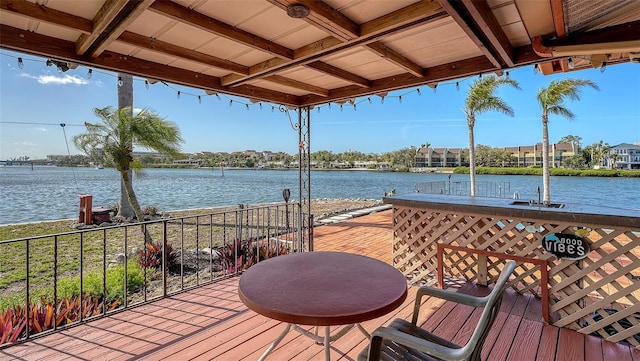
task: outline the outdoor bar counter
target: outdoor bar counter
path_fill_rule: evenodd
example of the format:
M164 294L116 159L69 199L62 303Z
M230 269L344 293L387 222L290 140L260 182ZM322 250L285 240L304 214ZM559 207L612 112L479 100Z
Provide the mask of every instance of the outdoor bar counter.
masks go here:
M614 342L626 342L640 349L640 209L623 209L566 203L560 208L530 205L528 200L521 200L415 193L382 198L384 202L393 206L393 263L408 279L410 283L420 284L459 280L490 284L495 281L504 263L511 258L519 263L511 288L522 293L530 292L542 298L543 314L548 322L560 327L566 327L587 334L594 334Z

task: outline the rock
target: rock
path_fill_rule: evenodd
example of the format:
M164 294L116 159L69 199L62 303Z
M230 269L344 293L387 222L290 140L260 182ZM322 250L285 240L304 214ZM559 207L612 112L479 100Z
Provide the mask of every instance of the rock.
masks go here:
M220 252L215 249L214 249L207 247L205 248L203 248L199 253L202 255L206 255L207 257L212 254L212 258L215 260L221 259L220 258L221 255Z

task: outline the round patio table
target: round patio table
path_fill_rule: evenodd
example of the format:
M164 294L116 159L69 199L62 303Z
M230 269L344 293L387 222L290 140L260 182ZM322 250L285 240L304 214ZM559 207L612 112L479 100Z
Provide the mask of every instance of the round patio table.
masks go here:
M292 328L306 336L310 337L325 346L325 359L329 360L330 342L335 341L356 325L369 338L368 333L360 326L360 322L371 320L389 313L401 305L407 297L407 284L405 276L392 266L379 260L360 255L340 252L307 252L280 256L263 261L249 268L241 277L239 283L239 297L248 308L267 317L288 323L285 329L259 359L263 360L269 354ZM320 337L317 332L313 333L297 325L325 326L325 337ZM331 336L329 326L348 325Z

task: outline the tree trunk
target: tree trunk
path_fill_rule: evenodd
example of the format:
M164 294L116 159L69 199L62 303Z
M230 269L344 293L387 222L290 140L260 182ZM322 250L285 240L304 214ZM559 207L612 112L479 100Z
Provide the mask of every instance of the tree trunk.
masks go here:
M128 199L135 213L138 222L144 222L144 217L141 208L137 200L133 186L131 180L128 175L127 171L121 172L122 182ZM142 225L142 232L145 238L145 243L152 243L152 238L144 225Z
M475 161L474 134L474 126L475 120L473 115L468 116L469 135L468 133L469 143L470 175L470 195L473 197L476 193Z
M542 151L543 173L543 204L550 204L550 181L549 158L549 150L548 127L548 116L545 111L542 116L542 130L543 136L542 143Z
M118 109L128 107L132 112L128 115L132 115L133 107L133 79L131 75L123 73L118 73L118 86L117 90L118 98ZM132 206L127 195L124 182L121 182L120 203L119 211L117 215L122 217L129 218L133 217L135 215L135 211ZM128 170L128 179L132 180L132 171Z

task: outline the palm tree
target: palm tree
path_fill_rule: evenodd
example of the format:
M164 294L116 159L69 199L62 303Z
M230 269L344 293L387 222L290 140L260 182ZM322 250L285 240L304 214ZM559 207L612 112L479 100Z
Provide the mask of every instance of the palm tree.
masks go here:
M100 119L99 123L84 122L88 132L74 136L73 141L78 148L88 154L95 149L102 149L105 164L114 168L120 173L121 183L124 187L129 201L139 222L143 217L142 211L134 191L130 175L133 168L141 168L141 164L133 156L133 146L137 145L145 148L172 155L178 154L182 140L179 130L176 125L160 117L152 111L143 110L133 117L130 107L125 107L115 111L111 107L95 108L94 112Z
M132 75L124 73L118 73L117 93L118 105L118 109L127 108L129 117L132 116L133 108L133 79ZM124 185L121 181L120 192L120 204L117 215L122 217L129 218L134 216L135 212L130 202ZM131 169L128 173L130 180L132 175Z
M549 149L548 124L549 114L561 115L569 119L573 119L574 115L570 110L565 107L565 101L567 98L573 100L579 100L579 88L583 86L589 86L597 90L599 89L596 84L589 80L585 79L566 79L558 81L552 81L547 88L541 88L538 93L537 98L542 110L542 126L543 146L542 150L543 168L543 204L550 204L549 169Z
M476 185L475 176L475 170L474 127L477 114L489 111L497 111L512 116L514 113L511 107L506 104L503 99L495 95L497 88L503 85L510 85L517 89L520 89L517 81L506 77L497 77L492 75L486 77L480 78L473 82L470 86L465 104L464 113L466 114L469 132L468 136L469 140L469 155L471 192L471 196L475 196Z

